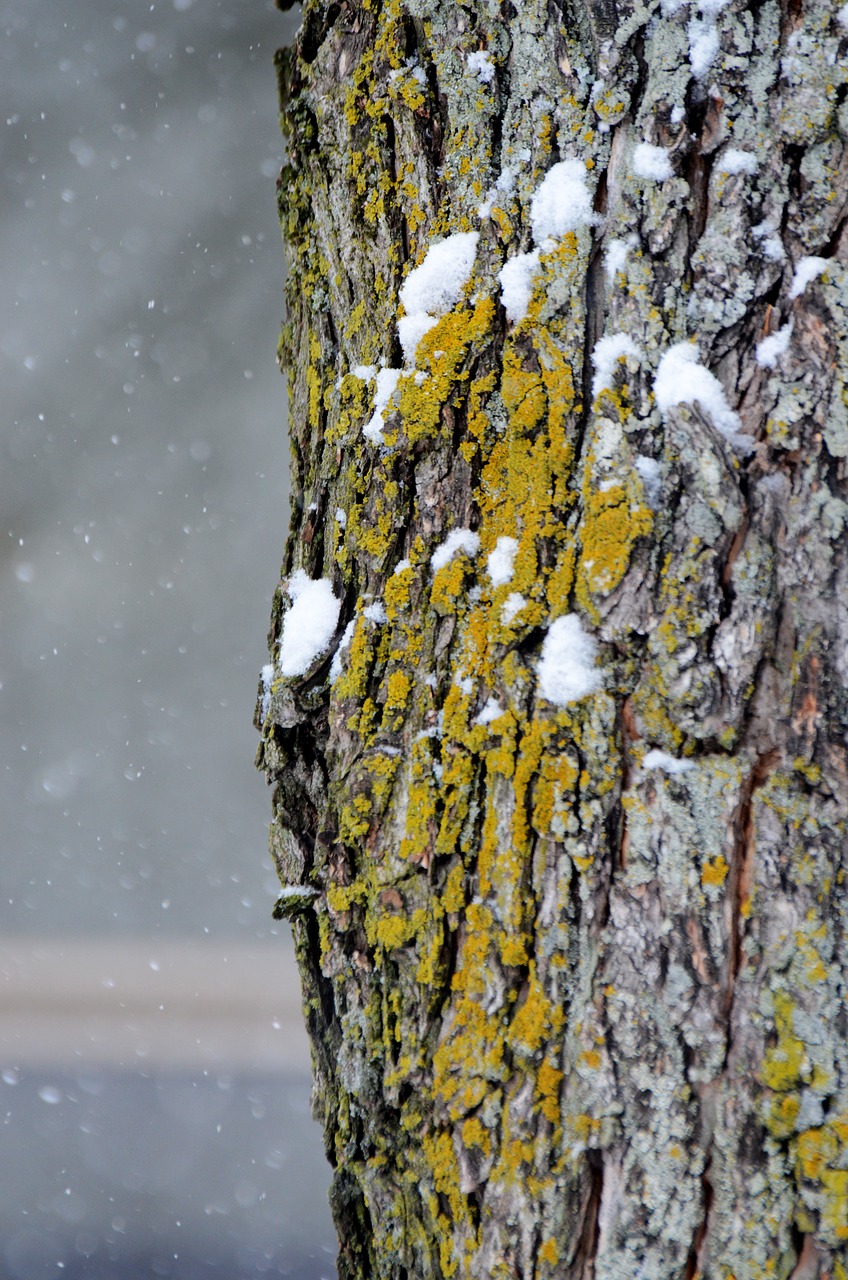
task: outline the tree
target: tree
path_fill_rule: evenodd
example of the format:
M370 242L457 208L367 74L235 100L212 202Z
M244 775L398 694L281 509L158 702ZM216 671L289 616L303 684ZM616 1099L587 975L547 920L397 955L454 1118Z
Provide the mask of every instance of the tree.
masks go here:
M275 785L271 848L285 888L277 912L291 915L314 1057L314 1107L325 1131L342 1278L722 1278L848 1277L848 1021L845 1007L848 742L848 287L848 11L820 3L558 0L307 0L294 48L277 56L289 157L278 187L290 263L281 357L289 375L293 481L291 525L262 689L260 764Z

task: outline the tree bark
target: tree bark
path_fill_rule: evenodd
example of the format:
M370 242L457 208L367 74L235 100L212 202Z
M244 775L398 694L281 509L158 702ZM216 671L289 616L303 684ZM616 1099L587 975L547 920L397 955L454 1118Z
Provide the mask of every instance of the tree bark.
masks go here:
M296 941L314 1062L314 1102L331 1164L341 1280L437 1278L848 1278L848 1021L845 1010L848 741L848 230L848 11L815 1L643 5L635 0L350 0L305 4L297 43L278 59L289 158L278 187L290 263L281 358L289 374L293 511L260 706L260 763L275 786L271 843ZM306 579L332 587L330 615L298 606Z

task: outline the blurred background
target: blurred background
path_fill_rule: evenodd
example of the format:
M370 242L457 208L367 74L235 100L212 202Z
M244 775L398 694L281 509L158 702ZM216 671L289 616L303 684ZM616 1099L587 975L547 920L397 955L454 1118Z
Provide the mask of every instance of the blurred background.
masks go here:
M284 265L273 183L282 163L272 51L292 38L298 15L277 13L271 0L0 0L1 137L0 444L0 842L0 1275L18 1280L88 1277L331 1277L335 1258L319 1132L309 1116L309 1063L288 929L270 920L276 885L266 850L269 798L252 762L257 740L250 720L286 527L285 386L275 364Z

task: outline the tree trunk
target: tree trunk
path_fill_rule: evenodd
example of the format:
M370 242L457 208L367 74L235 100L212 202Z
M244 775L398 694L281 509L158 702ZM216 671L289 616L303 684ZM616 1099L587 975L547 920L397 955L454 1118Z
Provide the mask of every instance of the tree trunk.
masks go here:
M341 1280L753 1277L848 1278L848 1054L846 913L848 733L848 230L848 5L759 3L514 0L307 0L296 45L278 58L290 159L278 182L282 223L291 258L281 356L290 376L293 514L260 706L260 763L275 786L271 847L285 889L277 911L292 918L314 1056L314 1103L331 1161Z

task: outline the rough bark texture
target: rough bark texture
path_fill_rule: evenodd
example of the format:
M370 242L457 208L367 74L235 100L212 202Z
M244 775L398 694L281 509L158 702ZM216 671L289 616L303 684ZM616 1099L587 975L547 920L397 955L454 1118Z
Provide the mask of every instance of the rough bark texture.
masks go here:
M289 896L314 1055L316 1113L324 1125L343 1278L610 1279L848 1277L848 1071L846 869L848 682L848 231L848 12L817 1L644 5L637 0L353 0L306 2L297 45L278 59L290 158L278 184L282 222L291 257L282 357L290 373L293 521L269 639L276 659L294 569L330 580L343 605L333 644L297 679L273 674L262 711L260 762L275 785L271 846L283 883L316 890ZM358 365L401 367L399 287L435 239L479 230L474 269L462 298L427 332L385 411L382 443L362 435L374 411L374 387ZM548 169L563 159L581 160L597 218L541 244L526 317L508 324L496 278L506 260L532 248L531 202ZM541 695L538 664L551 621L574 614L597 643L601 689L561 706ZM665 352L694 338L751 445L722 429L709 398L659 408L654 380ZM617 333L633 343L591 386L595 342ZM502 536L517 541L510 581L495 585L487 558ZM430 558L453 528L479 534L438 570ZM757 343L793 323L785 350L769 365L756 360ZM792 290L794 266L812 254L823 259L809 285Z

